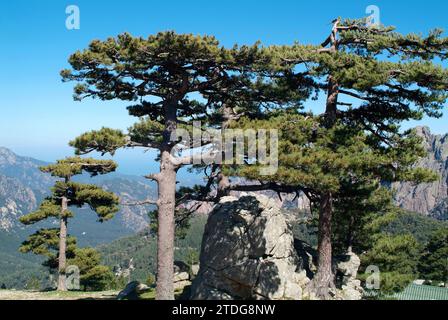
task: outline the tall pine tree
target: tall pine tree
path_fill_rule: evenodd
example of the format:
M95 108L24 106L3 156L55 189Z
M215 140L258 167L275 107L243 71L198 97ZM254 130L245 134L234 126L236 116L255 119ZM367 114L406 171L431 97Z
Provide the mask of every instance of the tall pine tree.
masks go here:
M75 88L75 99L81 100L88 97L110 100L116 99L126 101L131 104L128 108L129 114L140 119L126 132L105 128L84 134L72 142L79 154L94 151L114 153L118 148L129 147L153 148L159 151L160 172L146 176L158 184L158 199L146 201L157 205L158 235L157 299L173 299L173 262L174 246L176 175L180 167L191 163L192 157L183 158L176 156L176 129L189 124L195 119L206 120L213 107L206 99L216 93L224 92L246 77L244 68L257 58L258 46L228 49L222 48L214 37L206 36L180 35L170 32L164 32L144 38L135 38L128 34L123 34L105 41L93 41L87 50L73 54L69 59L72 69L62 71L62 76L65 81L79 81Z
M334 21L331 33L319 48L312 49L297 44L283 52L291 52L292 56L285 55L281 59L287 63L293 63L294 67L300 67L306 71L297 73L299 79L306 78L314 82L313 87L326 93L325 111L323 115L325 127L331 128L339 121L351 126L357 126L370 133L369 145L378 150L388 148L400 150L403 136L399 131L400 123L406 120L420 120L424 115L439 117L447 99L448 71L438 64L436 60L448 58L448 39L442 37L442 30L434 30L426 37L414 34L406 35L399 34L390 27L371 27L363 20L342 20L338 18ZM318 291L325 292L323 288L328 286L332 279L330 266L331 262L331 222L334 209L332 192L321 193L319 225L319 272L315 282Z
M51 259L51 249L54 245L55 234L58 238L58 282L57 291L67 291L65 274L67 255L67 246L74 242L67 238L68 219L73 217L74 213L68 207L76 207L81 208L87 204L98 216L100 222L111 219L118 210L119 198L113 193L106 191L95 185L89 184L85 184L72 181L72 177L86 172L93 176L101 174L106 174L115 171L116 165L113 161L107 160L97 160L90 158L85 159L80 157L70 157L62 160L58 160L56 164L52 164L40 168L41 172L49 173L53 176L62 179L57 181L52 189L52 194L43 201L37 210L21 217L20 220L24 225L31 225L50 218L58 218L60 223L59 230L50 229L40 230L30 237L21 247L21 251L31 251L38 254L45 254Z
M267 55L271 56L271 72L287 76L292 87L300 88L305 84L315 91L318 97L325 95L324 113L314 120L314 132L303 140L301 130L309 131L309 126L300 119L296 119L298 133L293 131L291 117L270 121L283 130L284 149L280 148L280 167L277 177L261 177L255 173L256 168L241 170L239 174L256 180L265 179L265 186L279 188L278 183L297 186L311 194L319 209L318 273L313 280L313 289L319 297L329 298L329 288L334 287L334 277L331 266L332 258L332 221L335 198L345 184L355 190L353 183L368 184L370 178L385 181L403 180L422 181L434 179L430 173L419 170L409 170L417 159L424 154L414 133L400 131L400 124L407 120L419 120L424 116L439 117L447 99L448 73L437 61L448 58L448 39L442 37L442 31L434 30L426 37L413 34L403 35L388 27L369 27L364 20L347 20L335 19L330 36L319 46L295 44L291 46L274 46L266 49ZM322 139L317 145L314 137L319 130L323 130L326 141ZM287 170L283 178L282 166L294 170L292 175ZM271 127L270 122L256 124L260 127ZM254 123L243 123L238 126L254 127Z

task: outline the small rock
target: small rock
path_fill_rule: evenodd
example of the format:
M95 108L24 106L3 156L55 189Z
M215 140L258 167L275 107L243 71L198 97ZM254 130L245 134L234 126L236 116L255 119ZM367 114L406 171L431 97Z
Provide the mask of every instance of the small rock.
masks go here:
M137 281L133 281L129 283L128 283L124 289L117 295L117 300L122 300L126 299L130 300L134 300L138 299L138 296L143 293L148 291L152 289L147 286Z
M178 273L174 274L174 280L175 284L177 282L188 280L189 280L190 277L188 272L180 272L182 273Z
M191 285L191 281L187 280L183 280L183 281L174 282L174 289L177 291L183 291L185 288L186 287Z
M197 276L199 272L199 267L200 269L199 265L192 265L191 268L191 273L193 276Z

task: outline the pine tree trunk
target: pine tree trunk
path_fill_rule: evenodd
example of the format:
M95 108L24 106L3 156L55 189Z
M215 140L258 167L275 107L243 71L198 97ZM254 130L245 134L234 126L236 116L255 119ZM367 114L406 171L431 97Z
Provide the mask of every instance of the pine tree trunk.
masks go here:
M66 282L66 257L67 235L67 217L65 216L65 212L68 207L68 201L66 197L63 197L62 200L61 209L60 226L59 245L58 268L58 282L57 291L67 291Z
M314 277L311 285L311 289L319 299L330 299L331 297L330 291L335 290L334 279L334 275L332 269L332 257L331 224L333 212L332 196L331 193L326 193L321 196L319 216L318 252L318 271Z
M173 283L174 273L174 246L175 224L175 216L174 218L175 205L176 172L167 158L167 152L163 152L161 160L161 174L159 182L158 201L158 249L157 290L157 300L174 300L174 288Z
M217 197L219 198L230 195L230 182L229 177L223 174L221 169L222 165L219 165L219 169L220 171L217 176L218 185L217 186ZM235 119L235 115L232 108L228 104L224 104L221 109L222 121L221 125L221 129L223 130L222 134L224 135L224 130L228 129L231 121ZM223 162L225 157L225 153L223 150L222 155L222 160Z
M326 192L321 195L319 216L318 239L318 270L312 282L311 286L312 290L319 299L330 299L331 297L330 292L335 290L334 276L332 270L332 235L331 228L333 212L333 196L330 192ZM338 84L331 75L328 79L328 90L325 115L325 126L329 128L333 127L337 118Z
M158 231L157 254L157 277L156 300L174 300L174 251L175 229L175 203L176 181L177 168L172 164L170 152L172 148L171 135L177 128L176 109L172 103L166 110L166 128L164 134L164 139L163 146L161 150L160 171L158 179Z

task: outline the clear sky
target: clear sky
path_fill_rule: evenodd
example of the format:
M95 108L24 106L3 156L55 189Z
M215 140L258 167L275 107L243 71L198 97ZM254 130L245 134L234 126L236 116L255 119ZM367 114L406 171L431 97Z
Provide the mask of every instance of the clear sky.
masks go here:
M58 71L68 67L67 57L77 50L85 48L92 39L103 39L126 31L137 36L144 36L164 30L174 30L179 33L213 34L226 46L237 44L251 44L258 40L265 44L288 44L297 40L303 43L320 43L329 33L331 20L338 16L354 18L365 17L367 5L376 5L380 10L380 19L383 24L396 26L400 32L424 32L436 27L448 29L448 2L444 0L412 0L404 1L354 0L326 1L278 0L272 1L254 0L198 1L177 0L116 1L94 0L34 0L0 1L0 111L0 146L5 146L20 154L51 161L71 154L72 150L67 146L67 142L83 132L104 126L125 129L135 120L127 115L125 102L104 102L93 99L75 103L72 99L72 83L62 84ZM140 151L119 152L117 156L122 172L130 174L142 174L153 169L151 154L144 154ZM68 5L77 5L80 10L80 30L68 30L64 24L67 17L65 10ZM417 124L429 125L434 133L448 133L448 115L438 120L426 119Z

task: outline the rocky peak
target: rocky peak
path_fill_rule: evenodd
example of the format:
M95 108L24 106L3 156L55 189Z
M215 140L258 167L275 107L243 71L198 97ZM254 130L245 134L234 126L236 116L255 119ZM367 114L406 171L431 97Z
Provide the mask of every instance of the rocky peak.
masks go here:
M441 161L443 162L447 160L448 156L448 134L442 135L436 135L432 134L429 127L425 126L416 127L416 131L419 136L423 138L423 142L428 152L428 158L431 158L435 160Z
M0 165L4 165L6 164L11 165L15 163L16 163L17 159L16 155L10 150L6 148L2 147L0 147Z
M425 168L431 169L439 175L439 180L433 183L427 183L416 185L409 183L396 183L391 186L395 189L395 201L401 207L407 210L431 216L435 218L444 220L448 218L448 212L446 212L446 204L448 197L448 134L442 135L433 135L428 127L417 127L416 130L418 135L423 138L423 143L428 153L426 157L422 159L418 162L418 166Z

